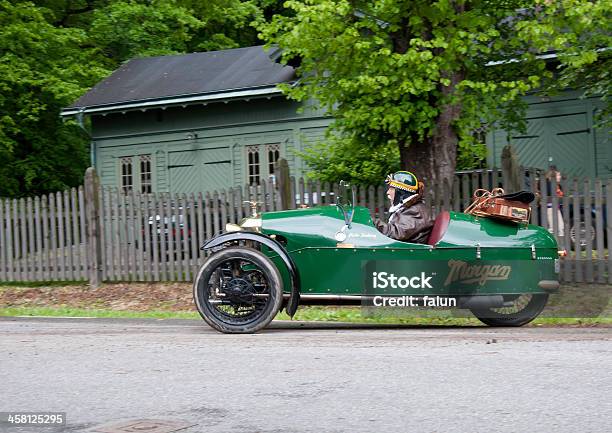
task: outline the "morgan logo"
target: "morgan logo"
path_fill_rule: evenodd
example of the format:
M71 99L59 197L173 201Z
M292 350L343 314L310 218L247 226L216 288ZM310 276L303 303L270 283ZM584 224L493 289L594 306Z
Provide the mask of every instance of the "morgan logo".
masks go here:
M420 276L409 277L405 276L397 277L394 273L380 272L372 272L373 281L373 288L378 288L382 289L389 288L395 289L399 288L403 289L408 288L422 288L420 289L428 288L432 289L430 281L433 277L433 275L426 276L425 272L421 272Z
M487 281L498 280L506 280L509 278L511 271L511 266L503 265L468 265L468 263L458 260L450 260L448 264L450 271L444 284L446 286L452 283L471 284L477 283L482 287Z

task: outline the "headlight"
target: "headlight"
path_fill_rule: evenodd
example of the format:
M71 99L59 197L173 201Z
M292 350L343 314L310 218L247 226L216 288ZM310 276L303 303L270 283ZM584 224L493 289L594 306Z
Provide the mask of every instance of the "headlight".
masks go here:
M240 224L227 223L225 229L226 232L234 232L244 230L259 231L260 227L262 226L262 222L261 218L248 217L250 218L245 218L241 220Z
M253 229L257 230L257 229L261 228L262 224L262 220L263 219L259 218L249 217L251 218L246 218L241 221L240 226L241 228L246 229Z
M242 230L242 229L239 225L232 223L227 223L226 226L225 231L228 232L233 232Z

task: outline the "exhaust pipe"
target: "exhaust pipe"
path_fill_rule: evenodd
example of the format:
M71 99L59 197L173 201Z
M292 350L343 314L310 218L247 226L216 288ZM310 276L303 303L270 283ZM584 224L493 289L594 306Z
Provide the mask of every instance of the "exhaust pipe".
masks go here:
M457 298L457 304L458 308L465 309L474 309L478 310L482 309L497 308L504 307L513 305L509 302L507 306L505 302L502 295L480 295L478 296L463 296Z
M372 305L372 296L356 295L318 295L302 294L300 304L305 305ZM506 307L512 306L513 302L504 302L503 295L476 295L474 296L451 296L451 298L455 298L457 303L455 308L464 309L482 309ZM288 294L285 294L284 298L288 298Z

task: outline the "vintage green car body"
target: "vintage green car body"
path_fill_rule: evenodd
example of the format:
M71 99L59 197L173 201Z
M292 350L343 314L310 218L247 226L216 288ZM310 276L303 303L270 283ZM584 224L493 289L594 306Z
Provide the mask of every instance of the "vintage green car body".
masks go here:
M343 213L336 205L266 213L262 214L261 233L281 240L286 250L298 269L302 295L365 295L371 273L368 266L375 260L378 270L386 263L388 269L407 275L435 273L431 289L388 290L386 294L440 295L487 294L546 293L539 282L558 280L558 250L554 237L542 227L501 222L490 218L479 218L464 214L451 212L449 225L441 239L434 245L415 244L397 241L381 234L374 226L369 210L363 207L355 207L353 220L346 232L346 240L338 242L335 237L344 225ZM282 269L278 255L269 249L266 254ZM290 292L289 283L284 290ZM478 273L482 277L474 281ZM492 275L481 275L484 271Z
M240 225L228 224L227 231L209 240L203 247L214 252L202 266L194 284L194 297L199 313L210 325L223 332L254 332L267 325L282 307L292 317L300 304L359 304L370 307L377 298L404 297L456 299L453 307L471 310L484 323L495 326L520 326L535 318L545 306L549 293L558 290L559 261L557 244L553 236L542 227L508 222L453 212L441 212L437 218L427 244L407 243L390 238L377 231L368 208L355 206L338 204L285 211L257 213L243 220Z

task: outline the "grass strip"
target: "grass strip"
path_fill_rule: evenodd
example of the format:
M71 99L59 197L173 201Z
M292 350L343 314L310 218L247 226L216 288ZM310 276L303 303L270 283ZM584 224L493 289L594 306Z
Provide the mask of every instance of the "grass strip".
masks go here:
M325 307L304 307L297 312L293 320L360 323L395 324L418 325L429 326L433 325L456 326L485 326L475 318L464 317L363 317L359 308L345 307L341 308ZM83 317L106 318L141 318L164 319L200 319L199 313L192 311L163 311L159 310L145 311L135 311L91 309L60 307L8 307L0 309L0 316L9 317L31 317L35 316L50 317ZM550 318L546 317L537 319L529 325L534 326L601 326L612 325L612 318L608 317L588 318ZM284 311L275 316L277 320L291 320Z
M0 308L0 315L5 317L9 316L18 317L31 316L54 317L85 317L108 318L144 318L167 319L195 319L200 317L197 312L181 311L164 311L156 310L139 312L138 311L92 309L62 307L9 307L5 308Z

